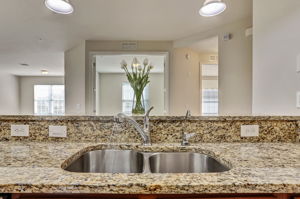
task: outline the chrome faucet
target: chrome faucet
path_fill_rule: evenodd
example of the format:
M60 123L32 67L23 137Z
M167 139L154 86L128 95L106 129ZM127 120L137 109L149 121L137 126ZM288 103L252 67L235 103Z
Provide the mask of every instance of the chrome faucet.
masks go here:
M190 145L189 140L191 138L195 136L197 134L193 133L188 133L184 132L182 135L182 140L181 145L184 146L189 146Z
M183 132L182 134L182 138L181 145L184 146L188 146L190 145L189 140L197 134L193 133L189 133ZM191 111L189 110L187 110L184 121L186 124L187 120L191 117Z
M185 121L187 121L191 116L191 111L189 110L187 110L185 117Z
M140 126L135 119L123 113L120 113L116 116L115 121L120 122L120 123L127 122L134 126L134 127L138 132L142 138L143 140L143 145L151 145L150 130L150 120L149 116L151 111L152 111L154 107L151 107L146 113L144 117L143 124L144 122L143 127Z

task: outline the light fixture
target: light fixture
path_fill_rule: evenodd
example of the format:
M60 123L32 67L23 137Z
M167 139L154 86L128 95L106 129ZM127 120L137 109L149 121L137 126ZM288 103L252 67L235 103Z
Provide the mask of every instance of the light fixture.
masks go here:
M41 74L43 75L47 75L48 73L48 71L46 70L41 70Z
M226 7L226 4L221 0L205 0L205 1L202 7L199 12L200 15L206 17L210 17L218 15L225 11Z
M45 6L52 11L59 14L70 14L74 12L74 9L72 5L69 0L45 0Z

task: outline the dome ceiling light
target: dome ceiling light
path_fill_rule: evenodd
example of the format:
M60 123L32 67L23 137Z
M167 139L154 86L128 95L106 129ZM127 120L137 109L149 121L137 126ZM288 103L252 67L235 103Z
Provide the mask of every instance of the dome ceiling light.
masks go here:
M221 0L205 0L205 1L199 12L200 15L206 17L212 17L220 14L226 10L226 4Z
M70 14L74 12L74 9L72 5L69 0L45 0L45 6L52 11L59 14Z

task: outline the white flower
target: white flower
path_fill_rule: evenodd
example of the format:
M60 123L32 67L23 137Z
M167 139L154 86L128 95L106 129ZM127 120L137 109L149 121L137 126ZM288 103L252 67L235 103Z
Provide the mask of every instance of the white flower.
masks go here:
M132 67L135 68L139 67L140 65L140 64L137 58L135 56L132 63Z
M123 68L127 67L127 62L125 60L121 60L123 61L120 63L121 65L122 70Z
M149 64L149 60L146 58L145 57L143 64L145 65L143 66L147 66Z

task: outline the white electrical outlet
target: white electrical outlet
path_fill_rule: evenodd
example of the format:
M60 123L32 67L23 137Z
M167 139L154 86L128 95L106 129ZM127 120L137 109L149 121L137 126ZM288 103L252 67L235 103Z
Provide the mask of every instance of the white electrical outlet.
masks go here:
M65 137L67 137L67 127L65 126L49 126L49 137L67 138Z
M29 136L29 125L11 125L11 136L22 136L26 137Z
M242 125L241 128L241 137L255 137L259 136L259 125Z
M300 110L300 91L298 92L297 93L296 101L297 99L297 106L296 104L297 108L299 108Z

